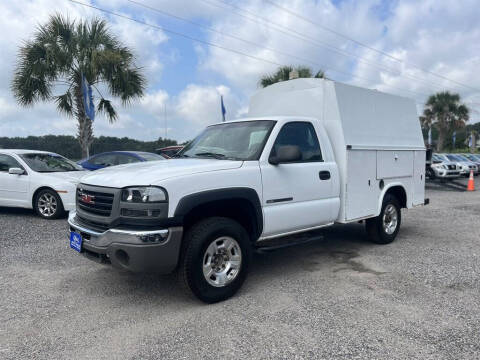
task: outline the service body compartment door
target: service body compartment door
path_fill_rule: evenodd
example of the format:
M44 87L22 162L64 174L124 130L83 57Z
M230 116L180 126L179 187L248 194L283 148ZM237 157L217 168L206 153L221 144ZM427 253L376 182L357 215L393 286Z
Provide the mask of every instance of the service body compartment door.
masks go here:
M372 150L347 150L347 165L346 202L346 220L352 220L369 216L375 215L378 205L378 198L379 192L376 177L376 166L377 162L376 155L376 151Z
M379 150L377 152L377 179L383 179L405 177L411 177L413 174L413 155L414 151L409 151L403 150L395 151L387 150L389 151Z
M414 163L413 186L413 194L412 199L413 205L420 205L424 203L425 199L425 173L426 155L426 151L420 150L422 151L414 151Z

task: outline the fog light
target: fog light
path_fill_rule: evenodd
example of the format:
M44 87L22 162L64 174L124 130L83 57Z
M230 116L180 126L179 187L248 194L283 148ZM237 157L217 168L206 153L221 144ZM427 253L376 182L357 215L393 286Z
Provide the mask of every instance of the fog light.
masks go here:
M160 243L166 240L166 236L165 234L157 233L153 233L155 234L151 234L143 235L139 236L139 237L142 242L151 243Z
M115 255L119 263L125 266L128 266L129 262L129 256L125 251L120 249L115 252Z

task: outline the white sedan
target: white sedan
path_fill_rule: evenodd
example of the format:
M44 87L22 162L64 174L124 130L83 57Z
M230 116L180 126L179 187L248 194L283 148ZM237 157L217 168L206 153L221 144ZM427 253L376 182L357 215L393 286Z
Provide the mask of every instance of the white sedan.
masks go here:
M75 209L75 202L76 186L82 176L88 173L76 164L60 155L54 153L30 150L8 150L0 149L0 206L11 207L33 208L38 215L47 219L56 219L66 211Z

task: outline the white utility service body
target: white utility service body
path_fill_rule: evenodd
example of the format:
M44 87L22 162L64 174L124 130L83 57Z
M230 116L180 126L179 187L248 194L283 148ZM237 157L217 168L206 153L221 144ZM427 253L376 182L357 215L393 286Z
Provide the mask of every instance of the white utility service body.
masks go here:
M364 219L368 236L374 243L387 244L395 239L401 225L401 209L424 204L425 168L425 151L419 122L413 101L403 98L320 79L298 79L275 84L257 92L251 99L248 118L212 125L208 127L173 159L118 166L97 171L83 178L77 189L77 209L69 216L71 248L91 258L123 269L136 272L153 270L164 274L178 269L194 294L205 302L219 301L231 297L244 281L253 249L278 247L283 240L298 241L298 237L287 237L337 223L357 222Z
M279 115L293 117L311 117L327 134L331 144L334 156L333 161L338 165L340 188L340 208L335 222L346 223L376 216L380 213L384 193L394 186L401 186L406 190L406 208L425 204L425 148L419 121L414 101L410 99L352 86L327 80L311 79L298 79L278 83L261 90L251 98L248 116L252 118Z

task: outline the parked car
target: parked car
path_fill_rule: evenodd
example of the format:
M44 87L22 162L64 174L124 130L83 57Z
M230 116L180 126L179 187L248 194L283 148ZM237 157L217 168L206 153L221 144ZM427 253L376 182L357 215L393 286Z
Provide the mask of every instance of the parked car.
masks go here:
M476 154L467 153L465 154L461 154L462 156L466 158L472 162L480 169L480 155Z
M134 163L139 162L152 161L165 160L165 157L154 153L135 151L113 151L111 152L106 152L94 155L86 159L83 159L78 162L79 165L88 170L96 170L112 166Z
M474 163L458 154L436 154L442 157L446 161L455 162L456 164L460 169L460 171L461 175L465 176L469 176L471 170L473 170L474 174L477 175L479 170L478 169L478 168Z
M184 146L180 146L182 145L178 146L170 146L162 148L156 150L157 154L159 154L168 158L171 158L175 156L179 151L183 149Z
M433 179L447 179L458 178L460 175L460 170L456 163L448 161L445 161L436 154L432 154L432 159L431 163L427 168L427 172L426 174L428 178Z
M75 209L75 196L76 186L82 176L87 172L73 162L55 153L30 150L12 150L0 149L0 206L11 207L33 208L40 217L47 219L54 219L59 217L66 211Z
M188 288L200 299L209 303L223 300L233 295L246 279L253 249L284 246L286 241L294 242L302 238L288 236L339 223L357 223L361 220L365 221L368 237L375 243L388 244L396 238L401 226L401 209L424 205L429 202L425 198L425 147L414 101L399 97L321 79L297 79L278 83L261 90L253 97L249 107L250 117L209 126L174 159L156 164L142 163L103 170L100 174L87 175L77 189L79 201L76 211L68 216L70 247L92 259L134 272L153 271L167 273L177 269Z

